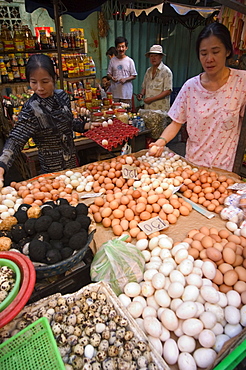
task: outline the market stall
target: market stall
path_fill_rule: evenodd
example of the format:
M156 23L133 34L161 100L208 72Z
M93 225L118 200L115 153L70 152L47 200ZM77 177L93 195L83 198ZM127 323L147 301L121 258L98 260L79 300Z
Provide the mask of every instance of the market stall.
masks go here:
M41 316L46 316L50 322L61 355L68 368L76 368L89 361L93 354L90 344L85 344L81 336L79 326L76 326L76 332L81 341L82 347L77 346L74 355L67 357L64 351L68 350L68 340L78 341L71 332L54 332L58 329L52 316L61 309L55 305L65 304L72 310L75 301L74 310L78 310L77 315L81 312L81 296L85 293L87 298L98 299L90 292L100 289L100 294L104 293L113 305L117 313L128 319L128 328L141 341L148 341L152 353L151 358L155 365L149 364L148 368L169 369L183 369L182 361L191 361L192 366L211 369L236 347L240 347L245 338L244 320L245 290L245 252L244 224L242 219L243 205L235 208L233 213L227 210L230 206L224 199L245 199L234 191L227 188L238 182L242 185L240 177L235 174L216 169L210 170L203 168L196 168L172 152L166 150L162 158L162 163L157 163L151 155L146 162L146 151L142 151L133 155L127 155L109 160L97 162L81 167L32 179L22 184L11 184L12 188L2 188L2 200L1 219L6 218L2 222L1 233L4 233L9 218L3 208L5 204L9 213L15 197L21 203L30 203L28 222L43 224L45 215L40 212L40 206L46 203L51 205L53 200L64 198L70 203L70 207L75 210L80 208L82 203L88 206L89 215L93 221L91 225L96 232L93 236L94 245L89 238L86 244L73 255L73 265L67 265L67 269L76 264L90 244L95 255L103 243L105 249L109 248L108 243L122 234L130 241L129 245L122 240L124 248L131 248L132 252L127 255L128 263L132 263L131 259L132 253L138 253L144 265L139 282L145 287L142 291L133 292L131 288L140 289L137 282L132 283L127 274L125 276L125 287L117 299L106 284L89 286L78 291L78 285L72 295L61 296L58 290L56 295L26 306L18 315L0 329L0 337L3 342L0 346L0 351L5 350L3 358L9 362L11 351L7 345L11 345L11 337L29 323L34 322ZM147 293L150 288L149 283L155 274L168 281L171 277L170 272L176 270L175 274L183 273L187 280L195 275L201 279L199 273L194 270L193 274L183 271L181 263L191 252L190 263L196 258L211 268L220 271L220 264L224 265L229 263L229 259L222 251L225 244L235 258L231 268L238 277L232 282L228 282L228 277L224 270L225 281L216 282L217 287L220 291L220 296L229 300L222 304L223 320L219 319L217 337L223 324L226 328L222 342L214 344L216 351L210 347L196 334L191 334L188 329L184 329L185 333L179 333L175 325L171 328L163 314L160 321L152 315L142 314L141 302L145 301L150 302L154 289L151 294ZM180 297L178 293L173 295L169 287L158 280L154 284L156 292L167 292L171 297L167 305L163 300L165 295L160 297L155 293L158 306L148 305L150 310L163 311L173 316L174 312L182 316L177 310ZM193 355L195 360L189 355L181 353L193 353L193 350L184 349L179 340L181 336L190 337L195 336L198 346L207 351L209 360L205 363L201 358L200 351ZM164 227L148 235L140 227L141 223L159 217ZM39 275L41 271L50 271L51 274L60 272L54 263L38 266L34 263L39 284L47 276ZM182 293L182 304L196 305L196 300L192 298L191 286L201 289L194 282L185 285L186 291ZM133 210L137 211L133 203L129 204L129 199L140 199L139 192L147 193L146 202L136 202L135 206L145 204L145 210L138 210L134 217L135 223L131 218ZM207 283L211 294L216 294L214 275L209 272L203 271L203 277L206 282L213 281L212 285ZM203 296L203 300L199 299L199 306L206 302L204 312L209 312L208 307L218 307L216 299ZM165 259L170 257L172 252L177 269L173 267L167 272L170 267ZM203 196L196 186L203 186L205 196L203 203L195 202L196 194L200 200ZM218 253L222 253L223 263L210 255L211 249ZM121 263L117 242L113 249L117 255L113 261ZM203 323L202 332L210 333L213 325ZM88 284L87 280L83 281L83 271L81 275L77 274L81 286ZM179 320L198 320L197 316L189 315ZM166 263L165 269L160 267L158 259L162 250L162 264ZM7 236L18 238L10 226ZM174 186L179 187L179 196L171 194ZM244 348L237 359L238 363L242 360L245 352ZM14 244L23 253L23 242ZM64 261L58 262L59 268L68 262L66 258ZM239 330L228 335L229 327ZM216 187L212 192L217 198L211 197L209 188ZM72 237L70 227L65 227L66 232ZM52 212L58 211L61 205L57 204ZM121 202L114 206L115 199L121 199ZM239 256L236 263L235 245ZM232 310L231 320L226 312ZM241 319L236 323L237 318L241 310ZM66 208L66 218L70 212L70 208ZM4 252L4 257L14 249L10 248L9 252ZM184 184L189 185L189 189L182 188ZM198 253L198 259L194 254L194 248ZM118 230L114 227L121 225L122 229ZM105 275L103 280L107 282L109 278ZM236 299L237 303L230 297L230 293ZM93 270L95 274L96 265L94 261ZM65 284L62 278L60 288ZM160 322L166 329L160 329ZM115 284L111 282L111 286L115 290ZM178 353L183 354L178 361ZM182 195L188 196L182 201ZM203 181L198 185L198 178ZM120 214L125 211L125 218ZM7 316L3 314L0 321ZM195 186L190 185L196 180ZM221 209L226 210L221 215ZM211 244L205 246L205 241ZM49 283L52 289L52 279ZM144 318L151 316L152 320ZM167 355L171 350L173 355ZM156 264L151 268L150 263ZM110 264L106 270L110 271ZM226 338L228 340L222 348ZM172 333L170 338L167 332ZM198 264L193 266L198 269ZM76 342L71 342L74 347ZM214 318L215 314L209 314ZM77 234L74 228L73 233ZM150 260L152 253L152 263ZM104 325L109 324L100 322Z

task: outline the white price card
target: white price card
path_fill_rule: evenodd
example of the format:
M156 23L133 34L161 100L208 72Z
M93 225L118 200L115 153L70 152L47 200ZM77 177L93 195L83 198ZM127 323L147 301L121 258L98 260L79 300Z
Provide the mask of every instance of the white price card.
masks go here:
M138 177L138 173L137 168L136 166L125 165L122 165L122 177L126 179L136 179L137 181Z
M99 197L103 195L103 193L88 193L81 195L80 198L83 199L90 198Z
M164 220L163 220L158 216L145 221L144 221L138 224L139 227L144 231L146 235L149 235L155 232L160 231L167 228L168 226L165 222Z
M243 183L234 183L234 184L227 187L227 189L236 190L246 190L246 184L245 182Z

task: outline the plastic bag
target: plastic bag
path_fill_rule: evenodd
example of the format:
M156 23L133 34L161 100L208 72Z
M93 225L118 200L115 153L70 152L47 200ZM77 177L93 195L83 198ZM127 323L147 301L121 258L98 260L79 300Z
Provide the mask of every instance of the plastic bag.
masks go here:
M143 280L143 277L145 261L144 257L140 250L137 249L136 246L130 243L123 241L129 237L124 234L122 237L108 241L103 244L95 255L91 265L90 273L92 281L98 282L103 280L104 281L110 283L111 287L117 296L122 293L125 285L129 282L139 282Z
M145 127L146 129L150 129L152 130L150 136L154 139L158 139L166 126L171 122L171 120L166 111L157 110L143 109L139 109L138 111L138 115L144 119Z

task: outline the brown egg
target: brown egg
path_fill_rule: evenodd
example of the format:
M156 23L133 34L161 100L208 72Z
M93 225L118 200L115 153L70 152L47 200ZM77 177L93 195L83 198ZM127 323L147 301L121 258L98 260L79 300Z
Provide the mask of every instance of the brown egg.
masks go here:
M216 274L213 280L212 281L216 284L220 285L223 284L223 275L220 270L216 269Z
M197 249L190 247L188 250L189 255L191 255L194 259L198 259L199 255L199 251Z
M229 235L227 238L228 241L231 242L235 243L236 244L240 244L241 242L241 240L239 236L235 235L231 234L233 235Z
M246 282L239 280L235 283L235 284L233 288L240 294L246 291Z
M124 211L118 208L118 209L113 210L113 214L114 218L116 218L121 219L124 215Z
M151 218L151 214L147 211L145 211L141 213L140 214L139 216L142 221L145 221Z
M218 266L218 269L223 273L221 274L225 274L227 271L232 270L233 270L233 268L230 264L226 263L222 263L222 264Z
M217 242L215 242L213 246L213 248L217 249L218 251L222 252L223 248L222 244Z
M225 294L229 291L233 289L232 286L229 286L225 284L221 284L219 288L220 292L225 293Z
M120 225L120 220L118 219L112 219L111 225L112 227L116 225Z
M112 211L110 207L105 207L107 208L103 208L101 213L102 218L109 217L111 215Z
M238 275L237 273L234 269L232 270L227 271L224 275L224 284L228 285L229 286L233 286L238 280Z
M188 216L190 212L188 208L187 207L182 205L183 206L180 206L179 210L180 214L184 216Z
M241 294L241 300L243 305L245 305L246 303L246 291L243 291Z
M142 203L138 203L136 206L136 212L138 215L142 213L146 208L146 204Z
M124 213L124 215L127 221L132 221L134 218L134 211L133 213L132 209L126 209Z
M113 231L114 235L119 236L121 236L123 232L123 230L121 226L122 225L116 225L113 227Z
M97 197L96 199L95 197L94 204L100 207L104 205L105 201L104 202L104 198L100 197Z
M194 235L200 232L198 231L200 230L194 229L190 231L189 231L187 235L189 238L193 238Z
M213 261L216 262L222 259L222 253L215 248L211 247L210 247L208 248L207 249L207 257Z
M205 236L201 239L201 243L203 247L207 249L208 248L212 247L214 243L214 239L209 236Z
M146 239L148 238L146 234L142 231L140 231L137 235L137 237L136 235L137 240Z
M231 233L227 230L223 229L219 231L218 234L222 239L227 239Z
M171 224L175 224L177 221L177 217L173 214L168 214L167 217L168 222Z
M203 260L207 258L206 249L204 249L200 252L199 256L201 260L202 259Z
M137 236L141 230L139 229L141 228L135 227L133 228L131 228L129 232L130 234L133 238L137 237Z
M237 266L236 268L235 266L235 271L237 272L239 279L240 280L246 282L246 270L245 268L241 266Z
M106 228L110 227L111 225L111 219L107 217L105 217L102 221L103 226Z
M208 228L204 226L200 228L199 231L199 232L204 234L205 235L209 235L209 233L210 233Z
M234 242L227 242L224 246L224 248L230 248L235 252L236 252L237 246Z
M124 219L120 221L120 224L123 230L124 231L128 230L129 226L129 222L126 220Z
M101 212L95 212L93 215L94 219L96 223L100 223L102 221L102 217L100 213Z
M191 245L191 247L198 250L199 252L203 250L203 247L200 241L198 240L193 240L190 245Z
M222 252L223 258L225 262L232 265L235 262L236 256L235 252L230 248L224 248Z

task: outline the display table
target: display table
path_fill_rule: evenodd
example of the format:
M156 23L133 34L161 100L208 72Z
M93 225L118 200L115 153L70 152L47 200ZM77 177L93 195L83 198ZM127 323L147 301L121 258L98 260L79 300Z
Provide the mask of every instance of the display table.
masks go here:
M31 178L36 176L39 174L39 170L38 165L39 165L38 156L38 152L37 148L30 148L32 149L23 150L22 153L25 159L26 165L30 173ZM145 140L149 133L150 134L151 130L145 130L140 132L129 141L132 147L132 151L135 152L145 148ZM97 143L90 139L85 137L75 138L74 141L77 155L79 151L88 149L93 148L101 148ZM99 152L97 154L97 160L101 160ZM112 157L109 152L108 158ZM120 150L120 146L118 149Z

